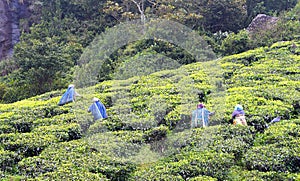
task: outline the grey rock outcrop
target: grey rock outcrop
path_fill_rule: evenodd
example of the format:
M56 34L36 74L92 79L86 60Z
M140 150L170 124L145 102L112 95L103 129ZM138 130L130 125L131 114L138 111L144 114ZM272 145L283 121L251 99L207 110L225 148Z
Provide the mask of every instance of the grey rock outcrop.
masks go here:
M258 14L252 21L248 27L247 26L247 31L250 31L248 32L253 33L264 30L268 30L274 27L277 23L279 19L279 18L271 16L270 16L263 14Z
M19 40L20 36L20 32L19 23L20 19L25 18L29 15L26 4L22 3L18 0L0 0L0 60L4 59L4 58L12 56L13 52L13 47Z
M8 56L12 53L8 51L11 49L12 45L11 36L12 31L11 22L10 24L11 17L9 12L9 8L7 2L4 0L0 0L0 59L2 59Z

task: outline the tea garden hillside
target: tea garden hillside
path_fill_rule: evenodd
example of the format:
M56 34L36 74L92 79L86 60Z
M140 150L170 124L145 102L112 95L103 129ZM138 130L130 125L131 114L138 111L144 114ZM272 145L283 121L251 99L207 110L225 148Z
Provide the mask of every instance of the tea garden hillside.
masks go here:
M172 70L165 70L142 76L136 76L123 80L107 80L90 87L76 89L81 96L74 102L61 106L56 105L65 89L50 92L9 104L0 104L0 145L1 179L8 180L157 180L300 180L300 137L300 91L300 41L295 39L291 41L284 41L214 60L189 64ZM190 112L195 109L199 99L200 94L208 109L216 112L211 118L209 127L190 129ZM94 121L87 109L93 97L98 97L107 109L108 118L102 120ZM231 112L237 103L242 104L246 113L248 126L235 126L230 123ZM281 120L273 124L268 123L277 116L281 116Z

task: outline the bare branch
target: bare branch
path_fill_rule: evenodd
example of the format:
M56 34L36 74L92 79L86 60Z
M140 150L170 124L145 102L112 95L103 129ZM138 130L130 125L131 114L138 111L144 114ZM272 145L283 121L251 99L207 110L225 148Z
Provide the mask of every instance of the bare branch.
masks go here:
M136 3L136 5L138 9L141 14L143 13L143 10L141 8L140 3L136 2L135 0L131 0L135 5Z
M148 0L148 2L154 5L156 5L156 2L154 1Z
M141 20L144 24L145 20L144 7L144 2L143 4L144 0L141 0L139 4L136 0L130 0L135 4L136 4L137 7L141 15Z

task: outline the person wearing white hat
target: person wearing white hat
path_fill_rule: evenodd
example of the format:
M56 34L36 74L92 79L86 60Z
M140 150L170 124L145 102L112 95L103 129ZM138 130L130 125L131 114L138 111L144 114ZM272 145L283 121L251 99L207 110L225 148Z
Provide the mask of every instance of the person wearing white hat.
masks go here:
M75 86L72 84L71 83L68 87L68 88L63 95L60 100L58 104L59 105L61 106L68 103L73 102L75 101L76 97L76 96L80 96L75 90Z
M94 120L103 119L108 117L106 112L106 108L105 107L98 98L94 97L93 100L92 98L93 104L89 107L88 112L91 112L94 118Z

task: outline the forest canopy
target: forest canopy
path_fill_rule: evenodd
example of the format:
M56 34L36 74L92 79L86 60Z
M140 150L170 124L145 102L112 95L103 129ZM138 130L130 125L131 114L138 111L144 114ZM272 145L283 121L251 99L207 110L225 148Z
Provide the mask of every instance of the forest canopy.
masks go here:
M296 7L297 0L266 0L262 1L252 0L207 0L203 1L191 0L180 1L162 0L153 1L147 0L89 0L85 1L71 0L57 0L53 2L45 0L28 0L19 3L28 3L30 8L30 16L20 21L20 27L22 31L20 42L14 47L14 57L1 61L0 66L2 71L0 99L4 102L12 102L49 91L63 88L72 81L74 69L82 53L94 39L110 28L123 22L134 20L148 21L153 18L164 19L177 22L194 30L210 45L216 55L220 56L238 53L261 46L266 46L281 40L290 40L299 36L299 2ZM132 42L114 52L106 61L100 71L102 76L99 81L110 79L123 61L139 54L160 54L179 61L181 65L195 62L194 58L178 46L156 40L141 40L136 42ZM271 31L262 31L252 36L244 30L258 13L263 13L273 16L277 16L281 19Z

